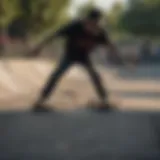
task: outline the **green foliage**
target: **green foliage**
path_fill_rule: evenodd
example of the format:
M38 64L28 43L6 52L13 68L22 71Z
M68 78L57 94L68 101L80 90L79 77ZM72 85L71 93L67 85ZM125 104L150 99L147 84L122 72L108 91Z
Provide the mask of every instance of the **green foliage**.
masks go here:
M57 0L59 1L51 0L41 0L37 1L34 1L32 5L32 12L33 10L32 18L32 22L33 28L37 31L43 30L43 28L48 28L53 27L57 25L66 18L65 14L65 10L68 5L69 0ZM63 17L62 14L65 16L65 18L61 18Z
M22 0L0 0L0 26L7 27L5 26L9 25L15 21L19 20L20 21L24 21L21 23L25 23L25 26L29 28L26 28L32 33L38 33L45 30L45 29L56 26L58 24L67 19L66 13L66 8L68 5L70 0Z
M116 2L113 7L111 11L108 13L106 17L107 19L106 18L107 26L108 28L113 31L118 31L120 30L120 26L119 25L121 16L124 10L124 7L122 3L118 2Z
M0 26L2 27L7 25L14 17L18 16L19 13L20 15L20 12L18 4L18 0L0 0Z
M0 28L6 27L18 19L28 31L32 34L40 33L50 28L55 28L64 23L69 19L69 15L67 14L66 10L69 5L70 0L0 0ZM107 22L107 27L114 32L118 32L122 31L124 32L142 36L160 36L160 19L159 21L160 13L160 0L128 0L128 7L126 10L120 2L115 3L111 11L106 15L105 22ZM95 7L93 0L91 0L87 3L77 9L77 16L83 17L87 14L89 10Z
M160 34L160 23L159 19L160 15L160 0L142 0L138 2L138 0L133 0L132 4L124 13L121 18L120 25L123 26L124 29L129 32L136 35L149 36L159 36Z

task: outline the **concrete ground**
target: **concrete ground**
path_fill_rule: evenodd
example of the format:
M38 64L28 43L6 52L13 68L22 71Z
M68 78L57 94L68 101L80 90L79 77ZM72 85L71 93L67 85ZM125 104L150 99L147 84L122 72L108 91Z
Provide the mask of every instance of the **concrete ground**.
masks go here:
M98 67L97 68L101 75L103 80L104 86L109 90L110 96L110 100L114 102L114 103L118 103L118 107L122 110L146 110L153 111L160 110L160 87L159 78L160 80L159 66L141 66L134 69L127 70L126 68L119 68L119 69L111 67L106 68ZM33 104L47 79L48 75L50 74L54 67L54 65L50 62L42 60L4 60L0 62L0 72L1 76L0 83L0 110L4 111L11 110L25 110L30 109L31 104ZM53 98L53 95L47 103L48 105L56 107L63 110L74 109L84 106L91 99L97 99L94 88L90 83L89 78L87 74L84 69L77 66L75 66L67 72L60 82L56 91Z

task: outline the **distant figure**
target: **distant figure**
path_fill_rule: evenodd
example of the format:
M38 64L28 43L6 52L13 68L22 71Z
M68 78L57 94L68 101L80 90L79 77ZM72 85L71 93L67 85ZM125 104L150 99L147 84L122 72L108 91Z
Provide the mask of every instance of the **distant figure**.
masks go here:
M160 47L158 47L155 52L155 55L160 56Z
M141 60L143 61L144 60L148 60L152 55L152 49L151 51L152 46L150 45L152 45L150 40L148 39L146 39L142 44L140 50Z
M106 34L104 30L99 24L99 23L102 17L102 13L98 10L97 9L93 9L84 20L75 20L67 25L58 30L58 31L46 39L33 51L29 54L39 55L40 50L48 43L53 39L60 36L65 37L67 40L65 52L65 54L54 72L52 73L43 90L40 97L34 106L34 111L43 110L44 108L43 104L47 98L51 95L51 92L55 90L60 79L67 69L73 65L73 64L78 63L84 66L90 75L95 86L95 88L103 104L100 109L110 109L110 106L108 100L108 94L103 86L99 75L93 66L89 58L90 53L92 53L93 49L99 45L104 45L110 49L110 53L111 53L115 60L120 59L118 55L115 47L112 43L107 33Z

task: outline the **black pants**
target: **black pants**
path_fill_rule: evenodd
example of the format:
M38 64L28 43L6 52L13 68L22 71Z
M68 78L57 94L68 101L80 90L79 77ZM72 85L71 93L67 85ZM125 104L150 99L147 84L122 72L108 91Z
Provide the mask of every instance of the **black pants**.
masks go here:
M85 67L89 74L93 83L98 94L101 99L101 100L105 100L106 96L107 96L105 90L102 85L100 76L99 75L95 70L92 65L89 59L90 58L85 58L81 60L75 60L70 58L66 56L66 57L63 58L60 63L56 69L51 75L47 83L42 92L41 99L41 101L43 101L50 96L51 93L56 89L57 85L57 83L65 72L70 67L75 63L79 63L83 66Z

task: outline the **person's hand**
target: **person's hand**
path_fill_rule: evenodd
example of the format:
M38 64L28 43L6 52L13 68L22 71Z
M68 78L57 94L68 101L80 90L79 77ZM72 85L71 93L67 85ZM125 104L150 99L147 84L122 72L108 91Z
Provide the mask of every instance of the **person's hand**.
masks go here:
M115 62L116 60L117 64L122 65L126 64L125 63L123 58L118 54L116 54L115 58Z
M126 65L127 70L131 71L135 71L136 69L136 63L130 62L129 61Z
M111 59L112 62L116 65L117 65L118 68L118 66L121 67L130 72L134 72L136 68L136 65L133 63L128 61L118 54L112 54Z
M116 65L124 65L124 61L122 57L117 54L111 53L113 54L110 54L109 58L111 62L115 64Z
M130 72L134 72L136 69L136 63L135 63L132 61L126 60L128 59L123 59L123 63L122 61L123 65L123 68L129 71Z

